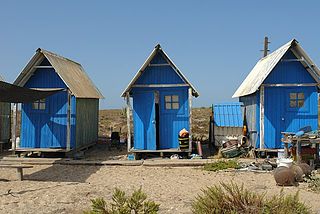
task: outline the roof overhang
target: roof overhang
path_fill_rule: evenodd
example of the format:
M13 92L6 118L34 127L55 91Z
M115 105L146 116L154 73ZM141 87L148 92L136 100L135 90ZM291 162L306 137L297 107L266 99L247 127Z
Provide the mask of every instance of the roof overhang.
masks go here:
M169 57L161 47L159 44L157 45L156 45L154 49L143 64L134 77L130 82L124 91L122 92L121 97L125 97L126 95L126 93L130 92L135 83L138 79L143 73L152 60L156 55L157 53L161 53L163 55L167 62L174 70L177 74L192 90L192 95L196 97L200 96L199 95L198 91L195 88L191 83L182 73Z
M64 83L69 89L74 96L78 98L91 98L100 99L104 98L100 91L96 87L88 76L85 72L80 64L69 59L63 57L51 52L39 48L19 75L14 82L14 84L23 87L34 73L38 67L45 57L49 61L52 66L57 74Z
M275 51L263 58L259 60L249 74L236 91L232 97L234 98L237 97L246 96L255 93L259 88L264 81L276 66L281 60L284 55L290 50L292 51L294 55L295 55L310 74L317 83L320 83L320 79L319 78L320 72L318 68L307 54L299 44L297 40L293 39Z

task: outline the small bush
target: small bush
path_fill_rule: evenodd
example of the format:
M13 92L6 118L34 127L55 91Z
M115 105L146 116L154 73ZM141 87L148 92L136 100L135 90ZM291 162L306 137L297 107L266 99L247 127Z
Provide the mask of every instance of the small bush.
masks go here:
M308 207L303 203L299 201L299 194L298 190L295 195L284 195L283 190L281 190L280 194L274 196L267 200L266 200L263 212L261 213L272 214L285 214L289 213L296 214L307 214L311 213L311 211L309 207Z
M147 195L140 189L134 191L131 196L126 196L125 192L117 188L116 188L112 196L112 201L109 205L103 198L92 199L91 201L92 203L90 211L85 211L84 214L154 214L158 213L160 205L151 200L147 200Z
M223 161L221 160L216 162L210 163L208 163L204 165L204 170L211 171L216 171L223 170L231 168L235 168L235 169L239 168L239 163L238 165L237 161L233 160Z
M315 192L320 193L320 178L315 176L311 176L313 177L307 179L308 187L309 187L311 191Z
M293 196L285 196L281 190L280 194L269 199L265 198L265 194L258 194L243 188L243 183L240 187L236 184L232 182L231 184L222 183L218 187L218 185L213 186L206 189L202 190L202 195L198 195L195 199L192 204L192 212L196 214L209 214L220 213L233 214L238 213L251 214L255 213L260 214L285 214L289 213L294 214L306 214L311 213L310 209L305 204L300 202L298 198L298 192Z

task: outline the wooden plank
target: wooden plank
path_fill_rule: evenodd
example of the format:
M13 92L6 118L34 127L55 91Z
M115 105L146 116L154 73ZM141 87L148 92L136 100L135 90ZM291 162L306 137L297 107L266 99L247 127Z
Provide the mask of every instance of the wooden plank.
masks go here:
M52 148L16 148L16 150L14 151L19 152L66 152L66 149L64 149L58 148L60 149ZM12 152L12 149L11 150Z
M316 146L316 153L315 157L316 161L316 164L319 163L319 143L317 143Z
M67 91L69 89L62 88L30 88L30 89L42 91L47 91L62 90L63 89L63 91Z
M38 68L42 69L43 68L53 68L53 66L42 66L38 65L40 66L34 66L34 68L38 69Z
M17 103L15 103L13 104L12 117L12 125L11 129L12 133L11 133L12 135L11 140L12 145L11 150L12 148L12 153L15 154L16 146L16 136L17 120Z
M0 164L0 168L33 168L33 166L27 165L20 165L6 164Z
M187 84L139 84L137 85L138 84L134 85L131 87L139 88L143 87L144 88L151 88L156 87L160 88L165 87L181 87L190 86Z
M69 89L68 89L67 93L68 93L67 114L67 128L66 126L67 130L65 131L67 131L66 138L66 150L68 153L71 149L71 95Z
M129 92L126 92L126 106L127 122L127 130L128 128L127 133L127 151L130 152L131 146L131 126L130 121L131 123L130 116L131 107L130 102L130 96Z
M160 64L149 64L149 66L154 67L168 66L172 66L171 65L167 63L164 63Z
M16 168L17 172L17 177L19 181L22 181L23 179L23 169L19 167L20 168Z
M300 84L262 84L262 86L267 87L301 87L312 86L316 86L320 84L316 83L302 83Z
M289 154L288 143L284 142L284 157L287 158L289 157Z
M264 149L264 87L263 84L260 88L260 149Z
M301 149L302 151L301 145L301 141L299 140L297 140L296 145L296 153L297 163L301 163L302 158L301 155Z
M299 59L282 59L281 62L298 62L305 61L301 58Z

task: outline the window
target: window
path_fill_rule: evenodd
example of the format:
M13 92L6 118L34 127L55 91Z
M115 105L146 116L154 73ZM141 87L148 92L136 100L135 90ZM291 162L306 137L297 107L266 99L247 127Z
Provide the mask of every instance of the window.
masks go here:
M39 110L45 110L46 108L46 99L44 98L45 99L41 99L33 102L32 105L32 109Z
M175 110L179 109L179 96L177 95L169 95L165 96L165 109L175 109Z
M304 93L300 93L302 92L298 93L291 93L289 94L290 100L290 108L299 108L304 106L305 98Z

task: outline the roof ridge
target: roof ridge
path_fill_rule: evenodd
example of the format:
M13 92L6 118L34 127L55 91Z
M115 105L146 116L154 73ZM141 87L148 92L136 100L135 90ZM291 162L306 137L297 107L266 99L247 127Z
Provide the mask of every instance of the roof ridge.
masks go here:
M79 63L75 61L68 58L62 56L53 52L40 48L39 48L35 51L39 52L44 53L44 52L51 55L55 57L57 57L63 60L69 61L76 64L80 65L81 67L83 66Z

